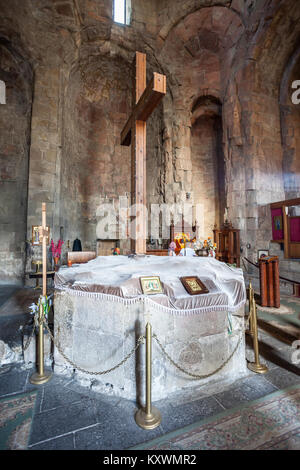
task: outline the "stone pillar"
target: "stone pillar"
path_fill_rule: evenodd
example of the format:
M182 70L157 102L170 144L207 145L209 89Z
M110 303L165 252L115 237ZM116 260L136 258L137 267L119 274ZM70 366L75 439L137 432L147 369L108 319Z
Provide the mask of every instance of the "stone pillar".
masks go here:
M59 126L60 70L54 67L39 66L35 72L35 79L34 98L32 112L31 142L29 171L28 198L27 237L31 241L32 225L37 225L41 223L41 203L46 201L47 207L47 223L50 227L50 238L57 240L59 237L59 202L60 180L60 141ZM34 247L34 253L33 257L37 258L41 257L41 247ZM31 259L27 259L27 263L26 270L31 270Z

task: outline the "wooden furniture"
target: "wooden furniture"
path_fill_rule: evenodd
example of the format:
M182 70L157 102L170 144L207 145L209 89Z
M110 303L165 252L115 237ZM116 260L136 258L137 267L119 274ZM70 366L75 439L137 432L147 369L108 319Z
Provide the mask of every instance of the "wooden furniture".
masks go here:
M155 249L151 250L147 250L146 253L148 255L164 256L168 256L168 250L166 249Z
M168 256L168 249L164 248L153 248L153 249L148 247L147 251L146 249L146 254L149 255L164 256ZM174 223L175 222L171 221L170 228L170 237L168 241L168 246L172 240L173 242L174 240Z
M300 285L298 284L293 284L293 295L296 297L300 297Z
M216 254L216 259L231 264L236 264L237 267L240 267L240 230L233 228L230 222L226 221L220 229L214 228L213 232L214 234L214 241L217 245Z
M73 252L67 252L67 261L71 261L74 264L81 263L85 263L91 260L96 258L96 252L92 251L87 251L75 252L71 251Z
M280 296L279 273L279 263L277 255L272 257L261 257L259 260L260 287L261 306L269 307L273 307L280 308Z
M272 242L283 244L284 248L284 258L288 259L295 258L300 258L300 216L288 216L288 208L292 206L300 206L300 198L282 201L270 204L272 223Z
M140 219L142 222L140 227L136 224L132 224L133 233L131 235L131 248L135 253L140 254L146 253L146 215L143 209L146 205L146 122L163 97L166 93L166 76L157 73L153 73L152 79L146 87L146 55L140 52L136 52L135 57L134 70L135 68L133 92L133 107L131 115L121 133L121 145L131 146L131 172L131 187L132 205L136 204L138 207L135 216L139 213Z
M43 278L43 273L41 272L35 272L31 273L29 272L28 274L29 278L35 278L36 280L36 284L35 289L42 289L42 287L39 283L39 279ZM50 279L48 278L54 279L55 271L47 271L46 274L46 279Z

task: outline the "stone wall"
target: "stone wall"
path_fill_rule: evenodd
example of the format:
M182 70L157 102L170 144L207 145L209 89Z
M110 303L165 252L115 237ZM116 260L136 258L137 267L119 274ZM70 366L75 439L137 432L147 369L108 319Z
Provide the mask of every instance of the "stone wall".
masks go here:
M240 229L243 254L256 261L257 249L267 249L271 238L270 203L299 194L299 111L282 98L282 90L289 90L292 78L300 79L297 55L297 47L300 30L300 4L291 0L280 2L273 0L212 0L154 1L140 0L133 3L131 26L116 25L112 21L112 0L40 0L36 1L0 0L2 16L0 34L5 40L1 47L11 44L8 60L13 88L8 89L9 104L0 106L1 131L1 183L4 195L4 206L2 210L1 241L3 276L18 280L24 271L24 240L30 238L32 225L40 223L42 202L47 202L47 220L55 242L63 232L65 242L80 236L85 249L96 248L97 207L102 196L117 197L130 191L130 150L119 145L119 135L130 111L131 99L131 64L136 50L147 53L147 79L153 70L167 75L167 96L148 122L147 143L147 202L186 202L187 193L191 195L191 201L201 199L207 210L204 232L212 225L210 206L222 203L219 220L226 206L232 223ZM206 167L213 167L216 147L219 154L218 161L225 161L221 179L222 195L217 196L211 182L211 198L195 172L196 154L202 152L207 161ZM207 97L220 108L212 114L220 116L217 132L212 132L211 117L203 118L202 151L195 142L198 102ZM13 130L5 116L19 123ZM35 247L33 258L41 257L41 249ZM26 270L32 269L29 255ZM26 200L28 180L28 205ZM28 151L30 156L28 173Z
M203 204L205 226L200 228L200 232L203 237L213 236L213 229L215 224L220 225L220 218L222 223L224 222L224 206L222 215L220 212L220 202L222 198L220 185L222 184L220 180L224 179L224 173L219 175L221 163L218 158L218 143L220 143L217 134L219 128L218 123L218 118L211 116L209 117L204 115L197 120L192 128L191 148L192 158L192 182L193 200L194 204Z
M0 242L0 282L22 282L24 277L26 232L28 168L30 139L30 128L33 78L31 67L23 57L12 47L10 43L0 37L0 79L4 81L6 86L6 104L0 104Z
M292 101L292 95L296 90L292 86L293 82L300 80L300 50L298 47L288 63L282 78L280 98L281 126L283 153L283 164L284 184L285 194L287 199L291 199L300 197L300 160L299 156L300 148L300 105L295 105Z
M83 241L83 249L96 249L96 240L97 210L103 198L113 199L117 201L119 197L130 191L130 148L120 146L120 135L124 124L130 112L131 96L130 88L131 82L131 74L128 65L123 61L98 56L86 62L82 62L70 73L65 97L63 154L61 176L61 223L64 227L65 237L72 240L77 237Z

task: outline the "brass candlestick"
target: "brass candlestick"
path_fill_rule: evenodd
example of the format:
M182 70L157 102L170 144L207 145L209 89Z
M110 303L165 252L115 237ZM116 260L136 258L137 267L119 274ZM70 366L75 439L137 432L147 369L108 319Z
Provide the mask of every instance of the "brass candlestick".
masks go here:
M152 331L150 323L147 323L146 328L146 406L143 410L142 408L138 410L135 416L135 420L138 426L144 429L149 430L153 429L160 425L161 421L161 417L160 413L158 409L152 406L151 401L152 362Z
M258 338L257 318L257 314L256 303L254 297L254 291L250 283L249 292L250 314L250 319L252 316L252 323L249 328L250 332L252 328L253 333L251 333L253 340L253 345L255 357L255 362L251 363L251 362L248 363L248 367L251 371L262 374L268 372L268 367L260 363L259 353Z
M253 336L253 309L254 295L254 291L252 287L251 280L249 283L249 328L250 329L246 330L246 334Z
M44 312L43 308L42 297L40 297L39 308L39 317L38 350L38 372L31 375L30 380L31 384L40 385L49 381L52 376L52 373L44 370L44 329L43 325L44 317ZM47 287L46 282L47 282L46 277L46 237L48 233L46 229L46 204L42 202L42 225L41 229L42 239L42 257L43 267L42 272L43 276L43 288L42 292L45 300Z
M38 372L33 373L30 378L30 383L37 385L40 385L49 381L52 376L52 373L44 370L44 339L43 322L44 314L42 300L40 297L39 314L39 322L38 345Z

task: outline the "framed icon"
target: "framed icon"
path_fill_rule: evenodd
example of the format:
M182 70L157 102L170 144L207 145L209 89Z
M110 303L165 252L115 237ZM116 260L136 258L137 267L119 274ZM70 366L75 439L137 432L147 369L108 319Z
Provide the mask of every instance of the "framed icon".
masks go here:
M262 257L268 257L269 255L269 250L258 250L258 260Z
M181 277L180 279L187 292L191 295L196 295L208 293L209 291L202 281L197 277L195 276L188 276L186 277Z
M142 276L144 277L140 277L141 287L144 294L149 295L163 293L163 290L159 276Z
M36 245L42 245L42 237L40 236L41 226L32 226L32 245L38 246ZM49 245L50 228L48 225L46 228L48 234L46 237L46 244Z

